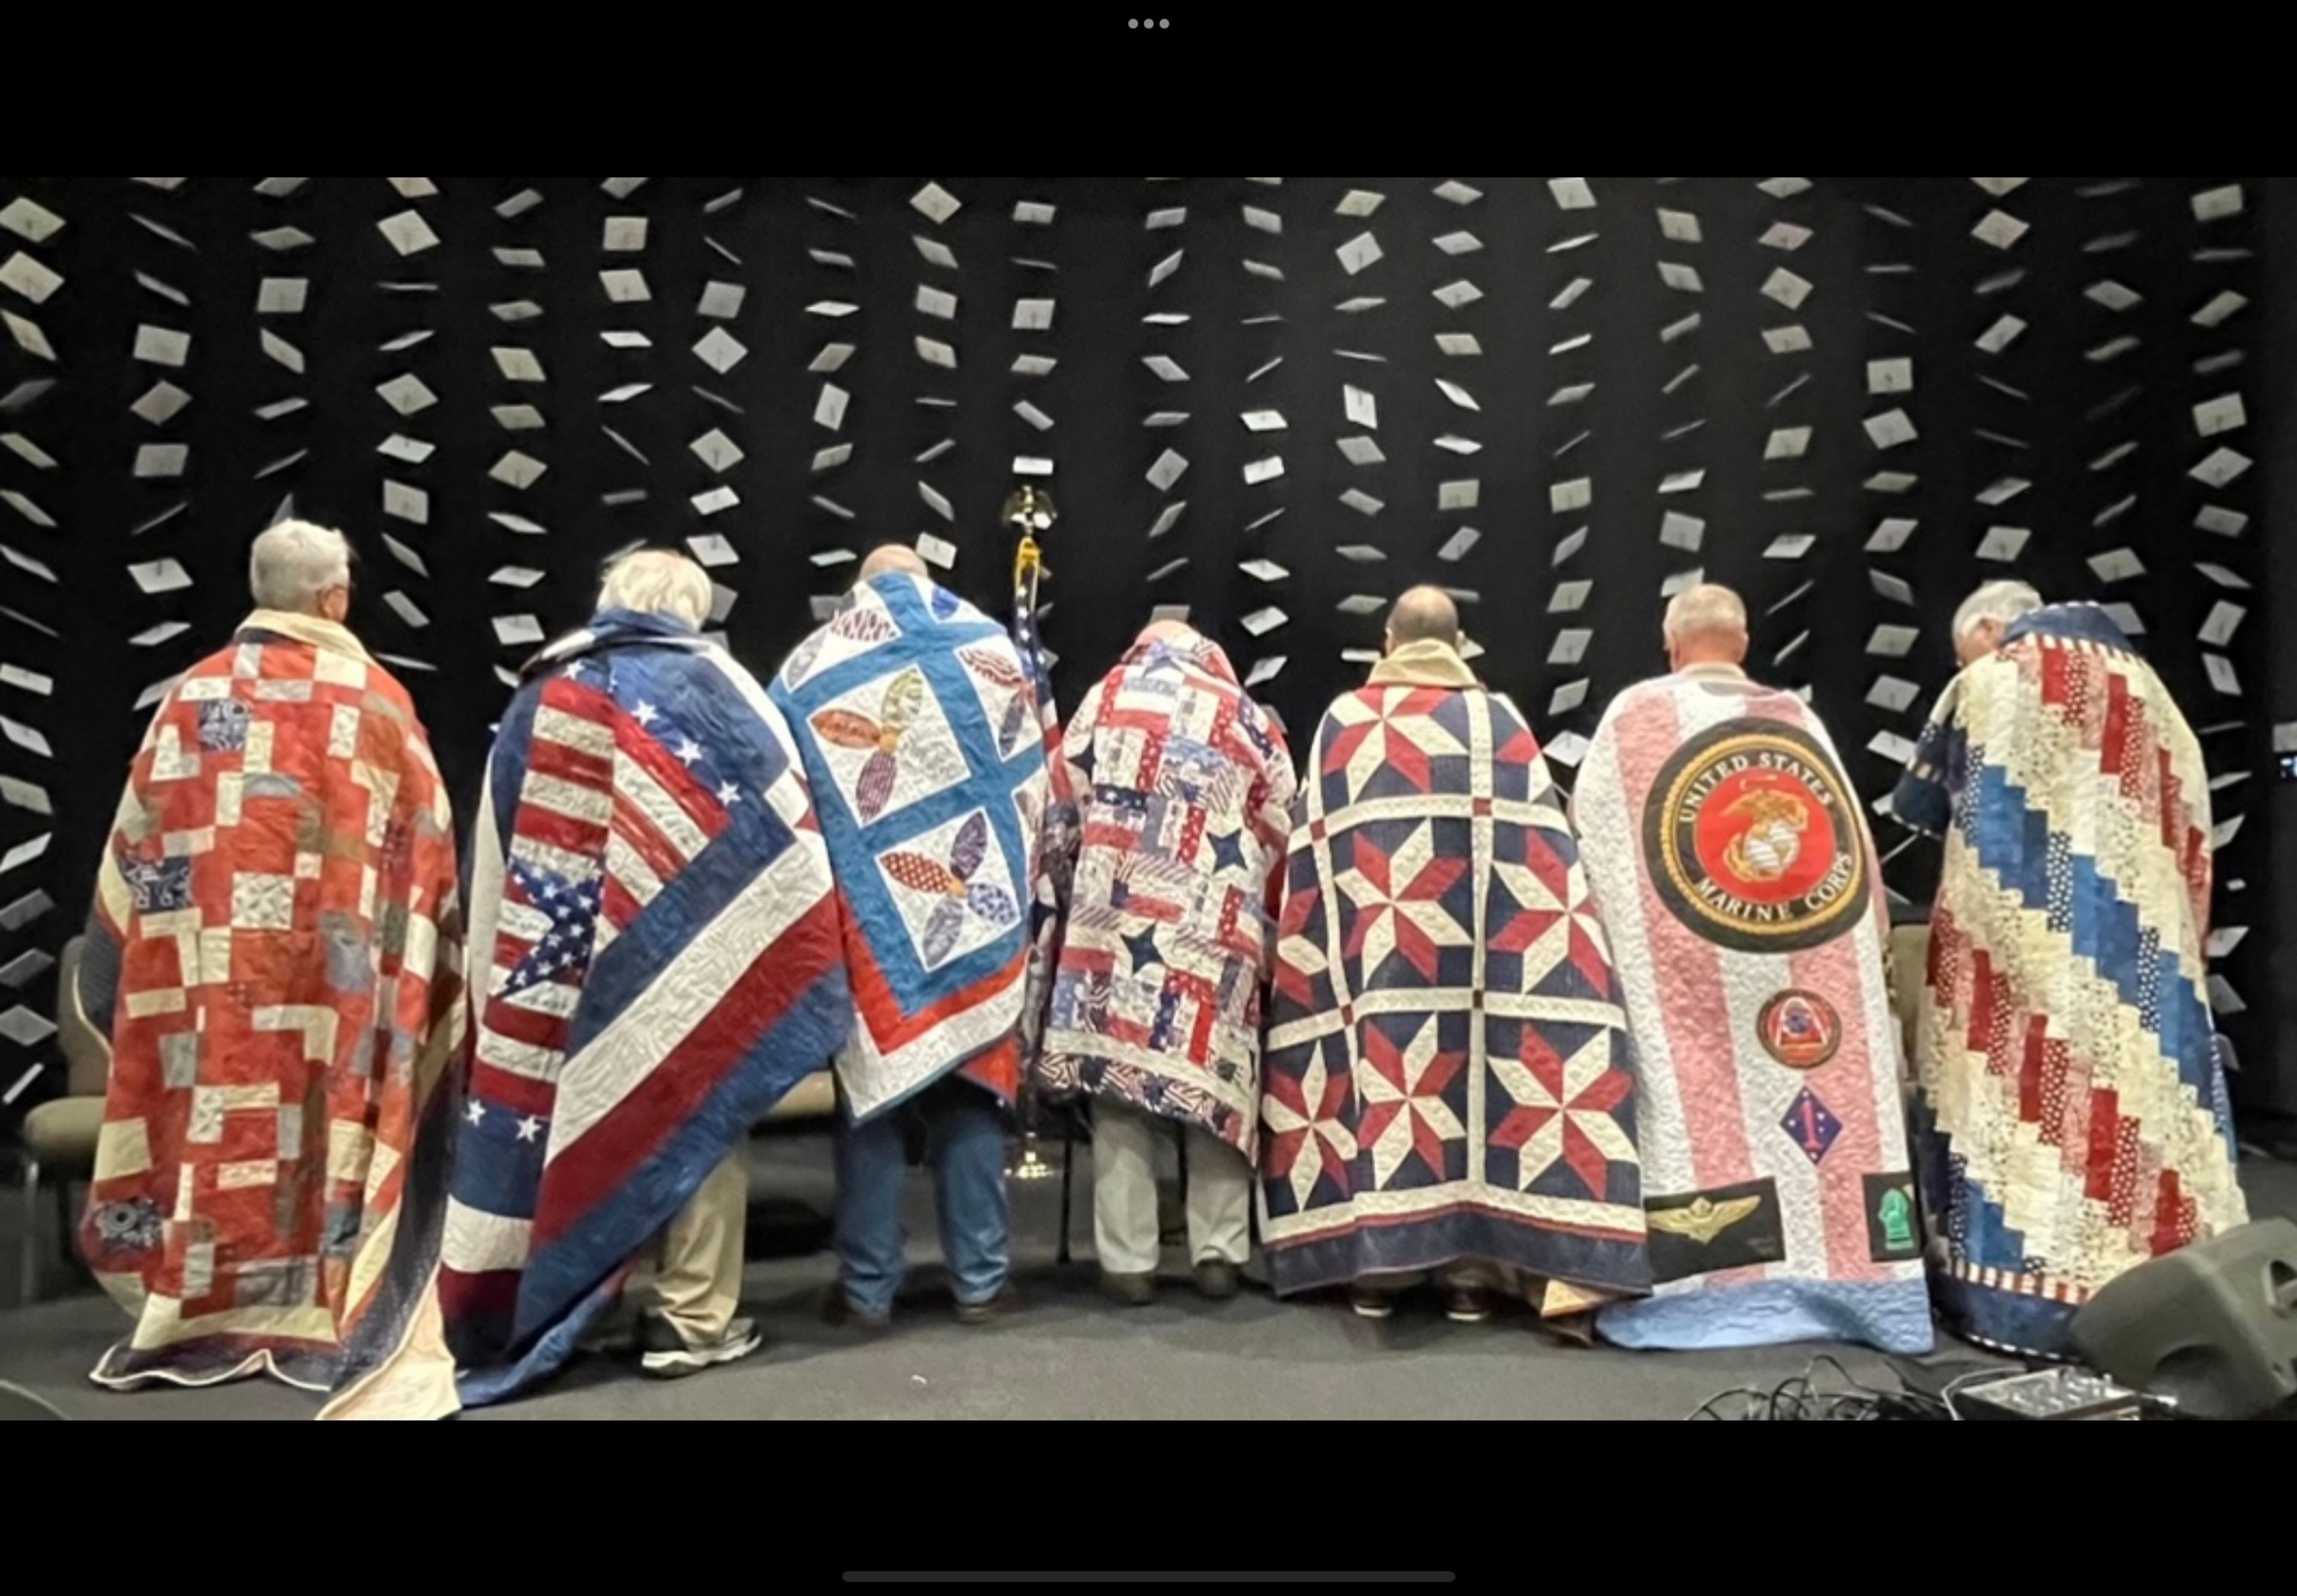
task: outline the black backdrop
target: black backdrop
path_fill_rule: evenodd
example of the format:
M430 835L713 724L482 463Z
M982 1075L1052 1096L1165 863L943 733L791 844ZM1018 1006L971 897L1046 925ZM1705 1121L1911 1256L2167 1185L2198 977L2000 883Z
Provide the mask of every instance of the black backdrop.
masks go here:
M0 339L0 545L54 574L0 563L0 662L54 679L52 694L0 676L0 771L19 782L0 809L0 851L54 840L0 878L1 1085L17 1111L39 1096L50 988L38 958L76 928L145 690L215 646L245 608L244 544L281 506L350 531L363 559L354 626L409 682L465 811L509 668L531 646L497 638L498 616L556 631L586 613L602 557L629 544L723 535L734 649L764 672L852 572L811 556L927 533L955 545L954 587L1005 613L1011 546L996 516L1022 457L1051 463L1048 638L1066 706L1159 604L1185 605L1244 670L1282 656L1260 693L1301 736L1378 639L1384 601L1415 580L1461 589L1487 677L1516 695L1548 742L1590 729L1610 693L1658 667L1662 584L1695 568L1741 589L1756 615L1757 673L1811 690L1870 799L1896 775L1877 734L1912 736L1948 672L1951 609L1987 576L2023 575L2052 596L2127 601L2206 745L2227 820L2271 779L2266 714L2211 687L2195 635L2215 603L2261 604L2195 565L2261 587L2261 465L2214 490L2188 473L2220 445L2262 456L2255 304L2204 326L2193 317L2222 292L2260 298L2266 185L2255 179L1769 179L1527 178L943 178L0 179L0 205L29 199L67 224L43 242L0 235L63 283L0 272L0 307L36 326L54 359ZM2223 848L2218 919L2273 939L2265 903L2237 889L2262 868L2263 822ZM2251 617L2222 651L2245 690L2266 689L2265 618ZM1927 843L1891 860L1893 889L1919 901L1937 867ZM144 325L191 335L180 369L134 358ZM2205 439L2193 407L2237 392L2249 424ZM146 595L126 568L171 558L193 585ZM163 379L191 401L156 425L130 408ZM411 373L436 402L401 416L376 389ZM258 314L265 278L306 281L302 309ZM187 444L182 476L136 477L139 450ZM402 256L380 226L413 212L438 243ZM1911 358L1911 391L1870 393L1870 362ZM2013 564L1976 557L1994 526L2031 533ZM2244 946L2218 967L2242 999L2264 1003ZM385 514L386 482L428 495L424 522ZM1868 653L1877 626L1921 629L1904 660ZM2241 212L2202 220L2194 196L2241 183ZM546 469L523 489L490 475L514 449ZM2210 505L2253 518L2244 537L2195 529ZM1703 523L1697 552L1661 541L1669 511ZM2088 562L2126 548L2145 574L2108 583ZM715 431L742 453L721 472L689 446ZM745 351L721 372L694 350L717 331ZM1897 410L1916 435L1880 448L1866 424ZM1972 233L1996 210L2025 228L2004 248ZM1549 662L1566 628L1591 632L1583 663ZM496 350L531 352L544 380L510 381ZM932 180L960 206L943 221L911 202ZM1870 700L1881 676L1918 687L1904 711ZM1049 299L1050 329L1017 330L1017 301ZM643 249L608 250L616 218L643 218ZM1774 431L1808 427L1807 453L1772 458ZM1916 523L1895 552L1868 550L1889 518ZM816 419L826 383L849 397L836 428ZM738 287L738 310L703 313L709 284ZM394 435L432 448L419 464L377 451ZM2005 315L2025 326L1998 351L1978 343ZM1379 258L1351 273L1342 255L1370 234ZM1593 583L1577 611L1553 613L1562 583ZM1186 464L1167 488L1148 476L1167 449ZM705 515L693 499L722 486L739 502ZM1351 420L1346 389L1370 396L1377 424ZM526 589L490 580L508 566L543 573ZM1287 619L1258 638L1243 622L1272 605ZM539 430L503 425L507 406L539 410ZM838 370L809 370L831 344L853 348ZM2029 485L1994 506L1980 496L2010 478ZM428 621L417 629L385 602L396 591Z

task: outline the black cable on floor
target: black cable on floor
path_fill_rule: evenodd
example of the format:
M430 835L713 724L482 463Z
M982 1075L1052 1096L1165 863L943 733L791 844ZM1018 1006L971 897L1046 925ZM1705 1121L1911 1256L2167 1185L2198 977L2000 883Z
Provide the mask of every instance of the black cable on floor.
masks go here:
M1863 1384L1833 1355L1815 1356L1801 1374L1787 1378L1768 1390L1742 1386L1722 1392L1686 1416L1691 1420L1830 1421L1942 1420L1953 1419L1950 1390L1942 1400L1908 1390L1887 1392ZM1840 1388L1827 1389L1818 1383L1821 1370L1831 1370Z

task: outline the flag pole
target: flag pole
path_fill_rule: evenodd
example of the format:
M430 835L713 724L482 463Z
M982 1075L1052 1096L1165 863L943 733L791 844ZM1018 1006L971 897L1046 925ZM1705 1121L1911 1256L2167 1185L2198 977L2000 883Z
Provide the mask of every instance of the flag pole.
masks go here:
M1050 497L1033 484L1023 482L1008 498L1003 518L1020 533L1015 554L1013 636L1036 701L1049 761L1056 762L1056 785L1037 843L1040 851L1058 845L1056 819L1059 805L1057 722L1050 682L1035 631L1041 581L1049 575L1035 533L1050 528L1057 514ZM1040 1120L1041 1116L1036 1057L1049 998L1059 903L1040 895L1035 904L1022 1025L1022 1064L1017 1107L1019 1135L1008 1155L1008 1179L1026 1183L1047 1180L1061 1172L1041 1156ZM1066 1263L1067 1244L1065 1212L1061 1251ZM1045 879L1039 870L1033 891Z

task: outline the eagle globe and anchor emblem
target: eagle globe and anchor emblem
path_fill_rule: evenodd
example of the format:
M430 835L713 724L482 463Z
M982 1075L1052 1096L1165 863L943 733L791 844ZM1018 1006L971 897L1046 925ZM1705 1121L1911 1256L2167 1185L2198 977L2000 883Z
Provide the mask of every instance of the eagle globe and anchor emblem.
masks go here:
M1853 794L1828 753L1799 728L1781 721L1748 718L1721 722L1693 736L1665 763L1650 790L1644 815L1644 844L1653 887L1675 917L1702 938L1740 951L1783 952L1820 945L1853 927L1867 906L1870 885L1866 847ZM1821 1003L1795 1017L1832 1020L1832 1011Z
M1759 789L1747 793L1730 805L1729 817L1746 820L1745 828L1731 837L1723 855L1726 867L1742 881L1757 884L1774 882L1784 876L1800 856L1803 835L1809 824L1809 807L1799 798L1775 790Z

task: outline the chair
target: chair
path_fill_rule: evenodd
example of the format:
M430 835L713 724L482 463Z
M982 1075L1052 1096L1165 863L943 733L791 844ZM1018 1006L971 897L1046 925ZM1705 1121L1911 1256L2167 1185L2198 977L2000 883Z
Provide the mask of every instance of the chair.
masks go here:
M832 1117L837 1111L836 1088L833 1073L824 1069L798 1082L770 1109L764 1123L772 1123Z
M58 970L57 1041L66 1061L66 1095L32 1107L21 1126L24 1172L24 1218L21 1262L21 1302L29 1304L37 1296L41 1187L44 1179L54 1183L58 1227L67 1261L77 1255L75 1215L70 1202L70 1183L92 1180L111 1061L111 1045L87 1016L80 999L78 978L84 950L85 937L73 937L63 949Z

